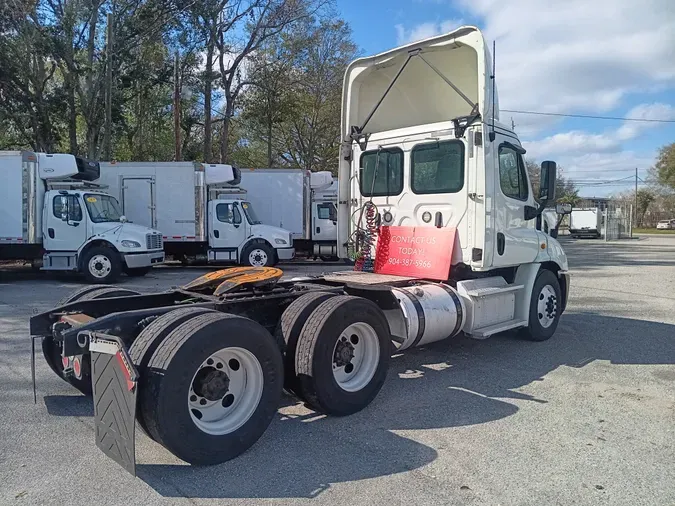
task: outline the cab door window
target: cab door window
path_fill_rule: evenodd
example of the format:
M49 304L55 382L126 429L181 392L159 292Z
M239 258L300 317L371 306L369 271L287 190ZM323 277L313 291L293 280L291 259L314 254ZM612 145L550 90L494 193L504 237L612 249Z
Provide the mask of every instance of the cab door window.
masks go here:
M518 200L525 201L528 199L528 185L525 167L521 155L511 147L504 145L499 148L499 166L500 186L503 194L508 197Z

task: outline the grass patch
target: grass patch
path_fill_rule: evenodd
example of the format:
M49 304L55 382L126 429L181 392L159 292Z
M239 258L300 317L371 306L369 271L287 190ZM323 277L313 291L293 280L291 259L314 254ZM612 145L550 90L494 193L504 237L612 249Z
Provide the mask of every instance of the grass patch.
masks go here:
M634 234L654 234L675 235L675 230L667 230L661 229L661 230L653 228L634 228L633 231Z

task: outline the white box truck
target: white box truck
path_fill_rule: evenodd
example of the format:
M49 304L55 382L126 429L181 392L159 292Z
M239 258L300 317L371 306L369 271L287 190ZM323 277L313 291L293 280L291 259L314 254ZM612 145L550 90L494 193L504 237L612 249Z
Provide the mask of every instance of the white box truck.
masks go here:
M330 172L326 171L312 173L301 169L241 169L241 188L246 190L248 199L254 206L259 219L266 224L278 226L291 232L296 253L328 261L338 260L337 251L337 183Z
M490 51L479 29L469 26L350 63L346 71L343 92L338 210L338 254L346 259L351 250L364 251L383 239L375 264L400 268L399 273L352 271L283 280L279 268L229 269L206 275L179 288L152 294L100 299L74 294L67 304L30 317L31 338L42 340L45 359L66 380L93 393L97 446L131 473L135 473L134 431L137 423L178 458L195 465L216 464L235 458L254 444L276 416L284 387L318 412L341 417L355 413L372 403L386 380L392 354L462 334L479 340L515 328L524 339L544 341L554 336L568 299L570 278L567 258L558 240L542 231L541 216L546 204L555 200L556 163L545 160L541 165L541 188L535 196L526 171L521 143L511 127L500 122ZM87 377L57 364L86 359L94 366ZM71 436L57 443L72 462ZM539 347L540 354L548 353L551 347ZM449 348L435 347L440 354Z
M240 178L240 170L224 164L204 164L193 162L101 162L101 181L109 186L111 193L118 195L125 216L132 222L154 227L162 232L165 253L169 256L187 262L222 262L258 266L271 266L282 260L290 260L295 256L289 231L281 228L263 224L255 212L255 206L246 200L246 193L239 190L237 186Z
M109 283L115 281L122 271L133 277L146 274L152 266L163 262L162 238L160 233L146 226L126 223L116 199L103 191L105 187L94 182L99 178L99 164L67 154L49 154L24 151L0 152L0 172L3 182L0 198L0 259L29 261L44 271L81 271L91 283Z
M570 220L570 224L569 228L571 237L576 238L586 237L595 238L600 238L602 227L602 212L597 208L574 208L571 212L569 220Z

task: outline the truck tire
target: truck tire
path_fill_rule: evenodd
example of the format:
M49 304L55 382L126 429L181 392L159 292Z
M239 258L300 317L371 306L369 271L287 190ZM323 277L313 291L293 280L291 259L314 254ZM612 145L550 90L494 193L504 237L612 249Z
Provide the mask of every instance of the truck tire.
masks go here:
M125 274L130 277L142 277L149 273L152 269L153 268L149 266L147 267L133 268L129 268L125 266L123 269Z
M185 322L172 331L158 346L145 369L139 372L145 379L139 389L139 407L148 430L154 439L182 460L195 465L206 465L222 463L239 455L252 446L264 433L275 414L280 402L283 384L283 368L282 357L272 336L258 323L243 317L219 313L200 315Z
M277 264L276 255L273 249L264 243L252 243L245 248L242 257L242 264L258 267L271 267Z
M145 369L153 354L162 341L176 328L190 319L206 313L217 313L217 311L205 308L197 307L186 307L171 311L157 318L141 331L134 341L129 349L129 355L132 362L136 367L140 371ZM137 410L137 420L140 426L147 435L152 438L152 436L148 430L142 415L142 410ZM140 380L142 389L144 378L142 374Z
M54 342L52 336L47 336L42 338L42 348L44 357L50 367L57 375L87 396L92 395L91 372L91 366L90 355L86 354L81 357L81 378L79 379L74 376L65 377L63 374L63 366L60 348ZM85 287L78 290L58 302L59 306L75 302L105 298L121 297L135 295L139 295L139 292L131 290L109 286L103 287Z
M84 274L86 279L91 283L101 284L106 283L114 283L119 277L121 270L121 260L118 252L110 248L101 246L89 249L83 256L81 266L81 270Z
M562 303L561 290L557 276L550 270L542 269L537 275L533 287L531 296L528 326L523 329L524 336L533 341L544 341L549 339L555 332L558 325L561 314L561 301Z
M391 339L388 323L380 308L373 302L360 297L346 296L335 296L321 303L306 321L297 344L295 369L297 373L302 398L315 409L331 415L342 416L355 413L366 407L377 395L385 380L390 359Z
M275 337L279 343L283 346L282 351L284 358L284 385L287 390L299 396L301 395L301 391L299 387L295 366L297 343L304 325L308 318L317 307L325 301L337 294L326 292L311 292L301 296L292 302L284 311L275 331Z

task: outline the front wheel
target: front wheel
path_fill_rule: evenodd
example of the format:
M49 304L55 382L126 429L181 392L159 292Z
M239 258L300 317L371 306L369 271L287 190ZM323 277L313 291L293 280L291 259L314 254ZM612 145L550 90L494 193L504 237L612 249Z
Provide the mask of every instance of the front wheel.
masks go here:
M242 264L258 267L270 267L276 265L276 255L273 249L266 244L262 243L253 243L246 248L242 256Z
M535 280L531 296L528 326L524 330L525 336L531 340L536 341L544 341L549 339L556 331L562 311L562 301L560 285L557 277L553 272L544 269L539 272Z
M119 277L121 270L121 261L118 253L113 249L106 247L93 247L86 252L82 260L81 268L87 280L91 283L103 284L115 282Z

